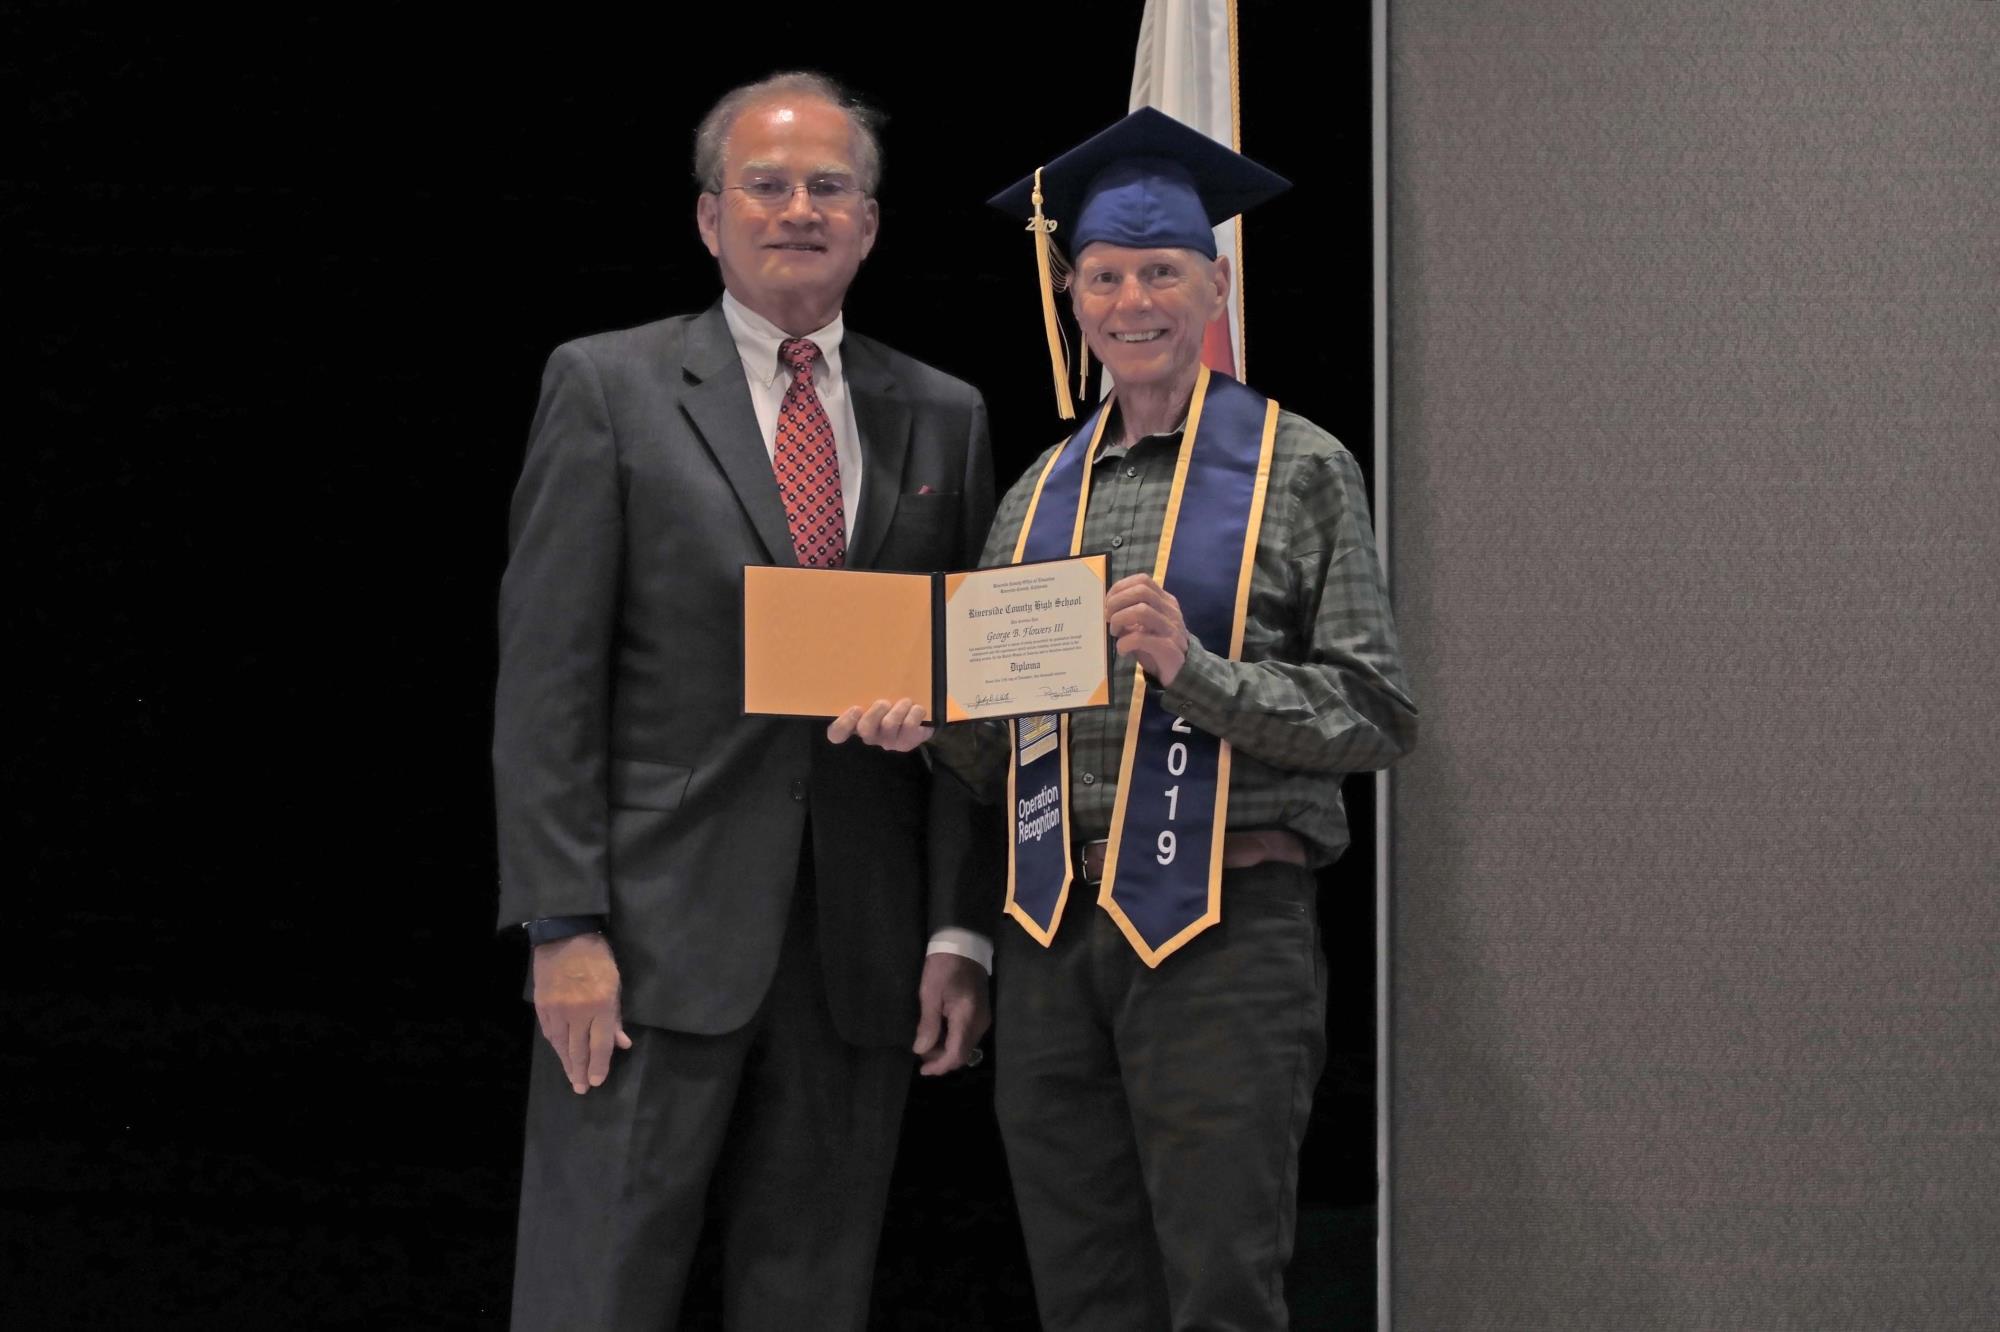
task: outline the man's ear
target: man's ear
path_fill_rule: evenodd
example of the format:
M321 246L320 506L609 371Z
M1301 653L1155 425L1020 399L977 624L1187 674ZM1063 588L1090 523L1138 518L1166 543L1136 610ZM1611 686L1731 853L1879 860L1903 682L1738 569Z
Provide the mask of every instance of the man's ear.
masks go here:
M711 256L719 258L719 217L720 199L718 195L705 191L698 195L696 203L696 217L697 227L703 241Z
M1216 291L1218 312L1225 311L1228 307L1228 299L1233 278L1229 257L1225 254L1217 256L1213 263L1211 275Z

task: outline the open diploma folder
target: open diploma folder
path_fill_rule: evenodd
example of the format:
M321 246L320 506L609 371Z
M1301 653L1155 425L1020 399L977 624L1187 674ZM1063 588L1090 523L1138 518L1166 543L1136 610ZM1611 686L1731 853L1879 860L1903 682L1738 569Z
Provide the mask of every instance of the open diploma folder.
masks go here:
M968 572L919 574L758 566L744 567L744 709L745 713L834 717L853 706L909 698L925 705L931 719L951 722L1109 706L1110 647L1104 624L1107 558L1093 554Z

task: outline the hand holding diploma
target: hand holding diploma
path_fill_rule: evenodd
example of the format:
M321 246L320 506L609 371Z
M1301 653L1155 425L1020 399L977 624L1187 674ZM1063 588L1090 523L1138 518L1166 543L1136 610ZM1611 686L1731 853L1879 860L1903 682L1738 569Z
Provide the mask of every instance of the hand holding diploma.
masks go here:
M1135 574L1119 580L1107 592L1105 600L1105 620L1120 656L1132 656L1161 687L1170 686L1185 661L1189 639L1178 600L1147 574Z
M934 732L935 724L928 719L925 707L904 697L893 704L886 700L878 700L865 710L859 706L851 707L833 719L826 731L828 741L838 744L857 736L866 744L896 752L910 752L926 742Z

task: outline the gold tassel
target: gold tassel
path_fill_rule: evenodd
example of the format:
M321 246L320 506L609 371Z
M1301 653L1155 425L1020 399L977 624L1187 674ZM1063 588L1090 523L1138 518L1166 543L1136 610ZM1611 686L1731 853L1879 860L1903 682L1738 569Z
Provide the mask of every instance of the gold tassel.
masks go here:
M1037 168L1031 197L1034 210L1028 229L1034 232L1037 264L1047 342L1051 359L1059 416L1065 420L1075 419L1075 407L1068 391L1065 343L1057 313L1054 293L1058 266L1067 276L1067 266L1053 250L1051 238L1056 222L1045 219L1042 210L1041 168Z
M1087 387L1089 368L1089 354L1087 342L1080 339L1078 373L1078 383L1075 398L1080 402L1088 402L1088 392Z

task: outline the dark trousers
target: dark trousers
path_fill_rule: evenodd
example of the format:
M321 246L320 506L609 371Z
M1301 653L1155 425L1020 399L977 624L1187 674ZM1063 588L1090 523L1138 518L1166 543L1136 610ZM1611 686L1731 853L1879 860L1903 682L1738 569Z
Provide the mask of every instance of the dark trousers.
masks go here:
M1003 924L996 978L996 1104L1043 1322L1049 1332L1282 1329L1289 1323L1281 1280L1294 1242L1298 1151L1325 1056L1326 967L1318 935L1314 877L1300 866L1272 863L1225 873L1221 921L1151 970L1095 902L1095 890L1077 886L1052 947L1045 949L1010 922Z
M866 1322L876 1247L912 1063L908 1049L853 1047L839 1038L827 1009L809 876L802 873L775 981L756 1017L744 1029L717 1037L626 1025L634 1048L616 1053L606 1084L579 1097L570 1088L548 1043L537 1037L531 1076L512 1324L516 1332L666 1332L677 1325L691 1261L706 1218L720 1228L725 1322L730 1329L862 1329Z

